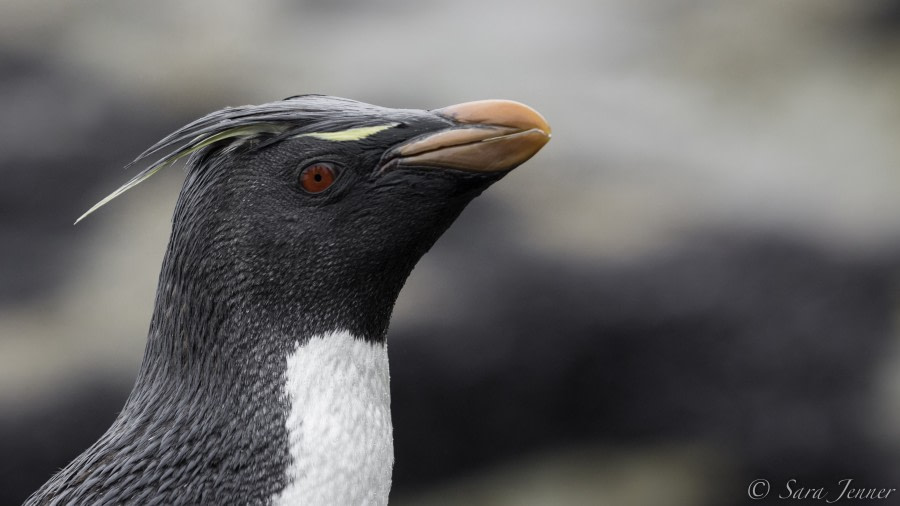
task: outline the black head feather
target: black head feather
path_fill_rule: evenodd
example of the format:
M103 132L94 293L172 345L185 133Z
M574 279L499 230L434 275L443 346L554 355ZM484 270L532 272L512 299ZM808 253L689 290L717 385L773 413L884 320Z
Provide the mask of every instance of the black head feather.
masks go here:
M135 387L119 418L102 438L31 497L28 504L70 503L209 504L262 504L285 486L284 469L289 460L285 419L287 408L282 388L286 356L295 344L317 334L342 329L369 341L383 341L394 302L410 270L472 198L506 173L497 170L483 172L396 165L385 171L391 150L412 140L459 126L451 117L426 111L389 109L333 97L301 96L274 103L223 109L198 119L167 136L138 157L137 162L160 152L165 154L99 206L180 158L188 156L187 176L174 213L172 234L162 269L143 365ZM302 168L323 161L339 169L335 183L322 193L308 194L297 183Z

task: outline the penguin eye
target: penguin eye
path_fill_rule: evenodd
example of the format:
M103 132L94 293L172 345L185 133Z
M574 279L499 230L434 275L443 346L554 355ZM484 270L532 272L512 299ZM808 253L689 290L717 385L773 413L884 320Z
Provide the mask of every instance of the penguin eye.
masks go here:
M337 170L332 164L321 162L317 162L304 168L299 175L299 184L302 189L309 193L320 193L330 187L337 177Z

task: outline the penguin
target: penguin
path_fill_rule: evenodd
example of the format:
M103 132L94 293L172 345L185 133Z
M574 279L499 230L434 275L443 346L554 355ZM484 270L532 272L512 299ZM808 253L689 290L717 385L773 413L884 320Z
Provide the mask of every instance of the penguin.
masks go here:
M500 99L470 102L434 110L392 109L337 97L303 95L261 105L233 107L213 112L168 135L136 159L162 156L90 210L85 216L174 162L186 158L186 176L173 214L171 234L162 266L142 364L132 391L118 417L104 435L27 499L26 504L266 505L387 504L394 458L386 335L393 306L411 270L472 199L541 149L550 140L551 128L538 112L520 103Z

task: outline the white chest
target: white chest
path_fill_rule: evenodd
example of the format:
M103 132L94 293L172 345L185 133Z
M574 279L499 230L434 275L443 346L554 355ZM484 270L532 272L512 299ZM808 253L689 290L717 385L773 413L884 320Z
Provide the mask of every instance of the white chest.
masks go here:
M390 490L393 461L393 444L390 408L389 371L386 345L370 343L353 337L349 332L340 331L314 337L306 344L298 347L287 359L287 378L285 389L291 407L286 422L292 461L287 471L288 486L272 500L275 505L386 504Z

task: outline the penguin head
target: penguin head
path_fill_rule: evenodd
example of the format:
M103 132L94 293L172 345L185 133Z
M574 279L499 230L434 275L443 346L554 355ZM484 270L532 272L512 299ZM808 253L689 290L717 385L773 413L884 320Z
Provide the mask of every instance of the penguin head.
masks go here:
M267 104L221 110L195 121L161 141L145 154L175 148L165 158L147 168L112 198L176 159L190 154L187 176L174 213L172 234L160 284L161 292L191 291L192 300L207 298L211 306L227 305L219 311L253 314L255 319L314 333L341 327L371 339L383 338L394 302L413 266L475 196L536 153L550 138L550 128L538 113L519 103L497 100L467 103L431 111L384 108L341 98L305 95Z

